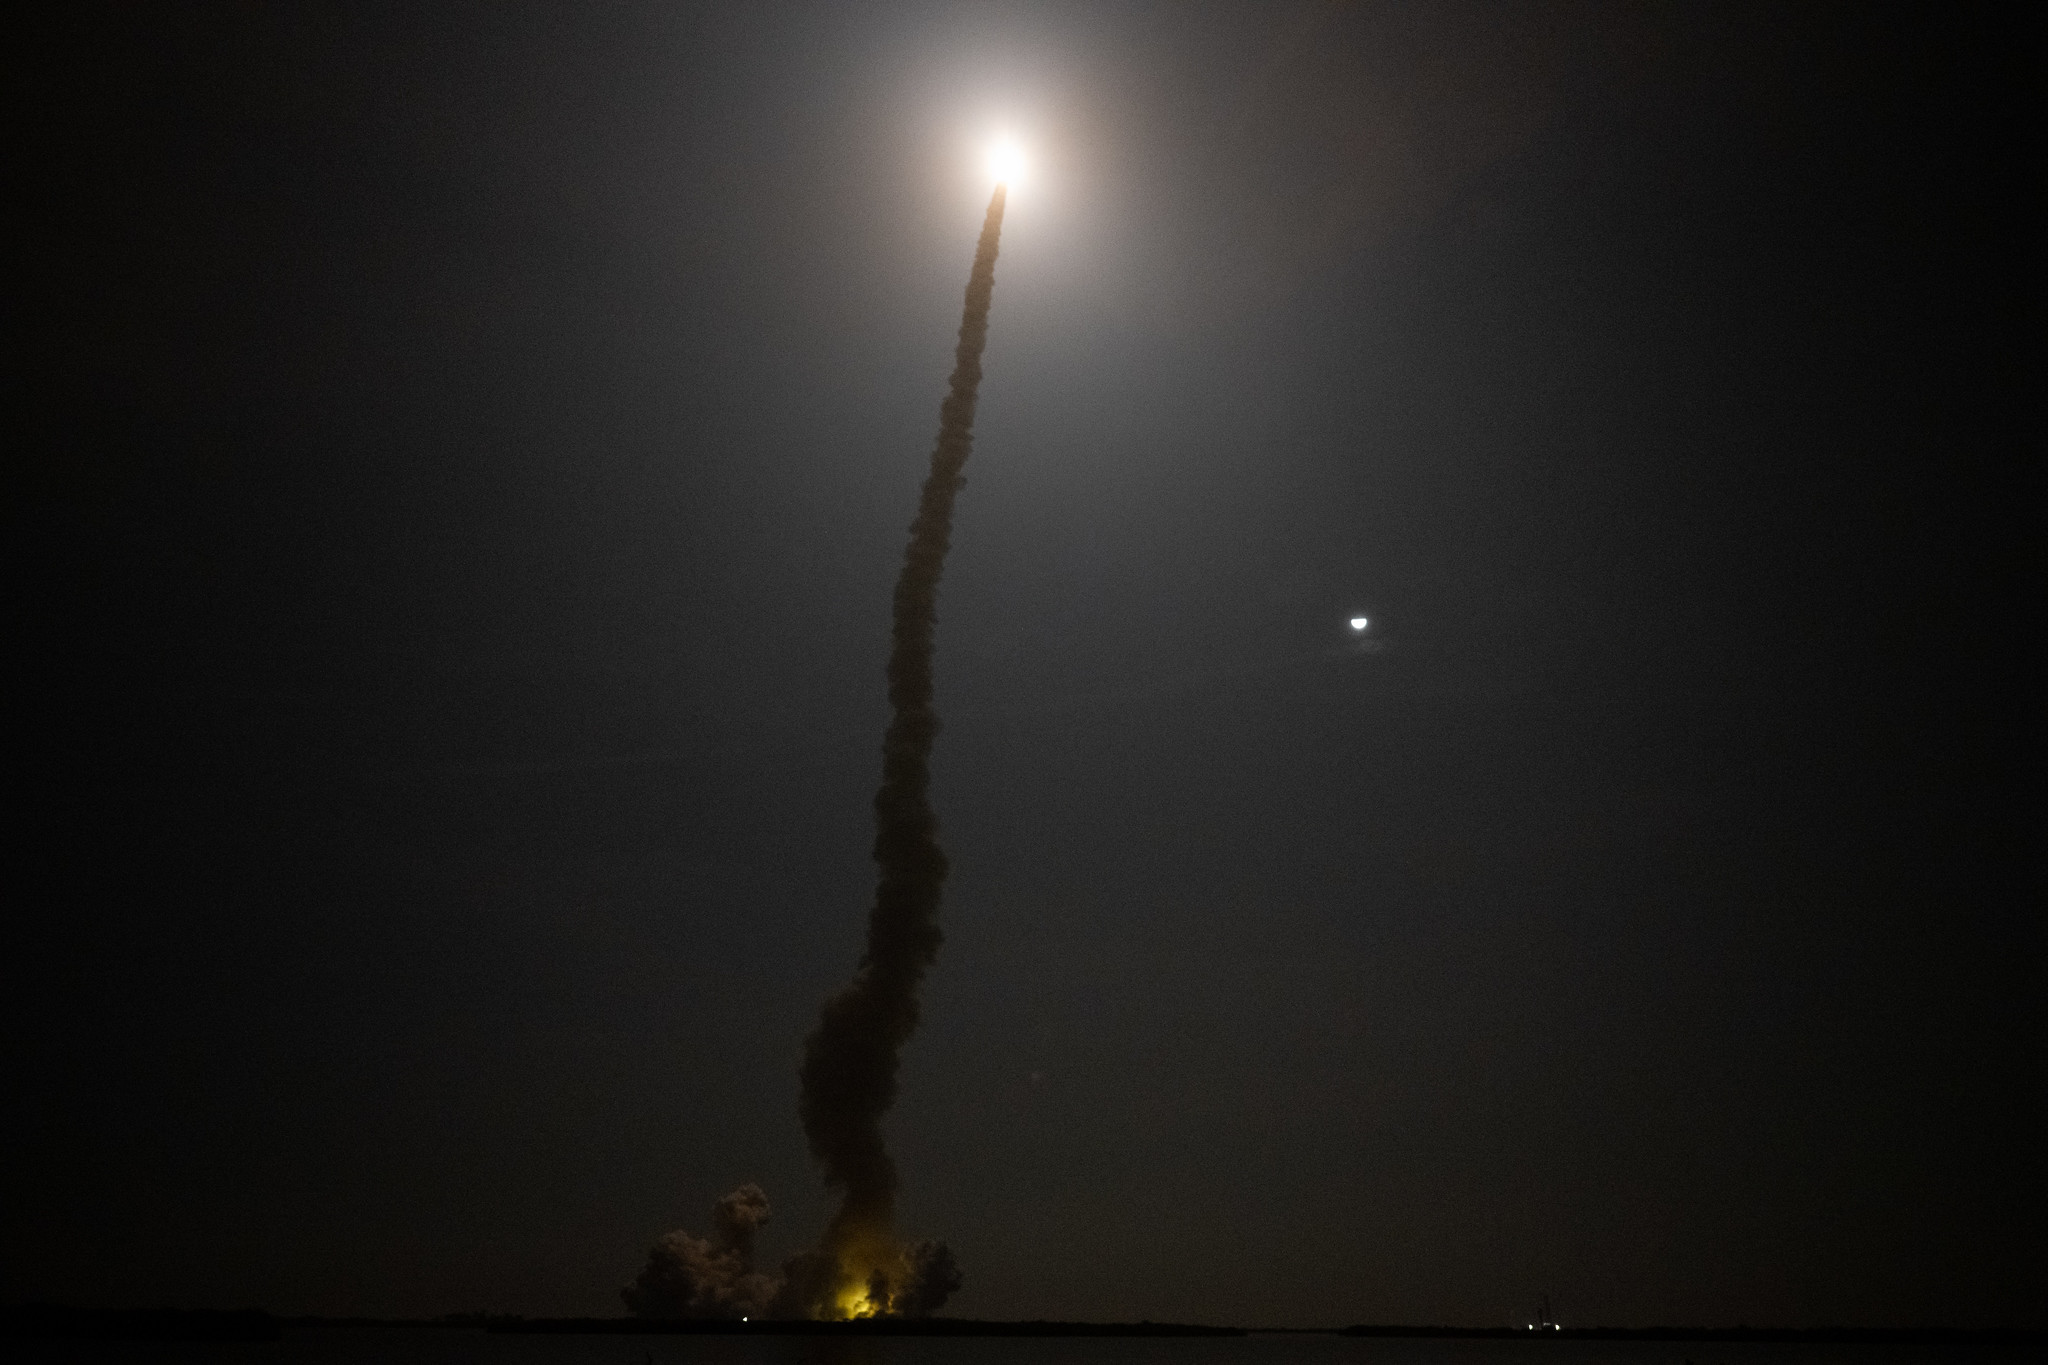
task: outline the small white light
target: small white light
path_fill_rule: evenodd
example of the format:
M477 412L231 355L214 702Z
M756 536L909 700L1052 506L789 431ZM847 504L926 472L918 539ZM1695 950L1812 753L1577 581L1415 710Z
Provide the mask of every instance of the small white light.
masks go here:
M1369 625L1368 617L1356 616L1349 619L1349 624L1354 632L1363 632Z

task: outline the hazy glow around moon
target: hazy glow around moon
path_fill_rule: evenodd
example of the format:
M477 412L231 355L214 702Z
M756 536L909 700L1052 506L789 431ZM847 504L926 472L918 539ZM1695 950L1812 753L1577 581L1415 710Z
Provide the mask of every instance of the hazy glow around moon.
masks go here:
M986 155L987 168L995 180L1006 185L1015 185L1022 176L1026 168L1026 161L1022 148L1012 139L1004 138L997 141L990 146Z

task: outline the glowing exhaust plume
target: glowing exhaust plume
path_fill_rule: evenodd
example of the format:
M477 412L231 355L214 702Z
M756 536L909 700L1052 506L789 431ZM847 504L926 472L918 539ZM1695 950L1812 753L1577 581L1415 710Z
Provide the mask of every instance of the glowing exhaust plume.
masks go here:
M1020 145L1009 139L1002 139L992 145L986 155L986 166L989 173L999 186L1008 187L1016 185L1024 176L1028 168L1026 158Z

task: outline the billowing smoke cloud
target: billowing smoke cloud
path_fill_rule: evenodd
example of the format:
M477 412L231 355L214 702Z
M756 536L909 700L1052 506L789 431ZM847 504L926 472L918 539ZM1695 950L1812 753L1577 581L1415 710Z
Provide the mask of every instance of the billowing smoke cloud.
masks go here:
M816 1248L790 1259L780 1276L761 1275L752 1267L752 1234L769 1212L759 1187L747 1184L718 1202L711 1241L676 1231L655 1244L643 1273L622 1292L631 1311L642 1316L824 1318L926 1315L937 1310L962 1283L955 1257L941 1242L901 1243L893 1229L897 1174L881 1135L880 1120L896 1099L899 1052L919 1023L918 989L943 939L936 922L947 865L928 798L930 753L940 726L932 701L937 591L950 541L952 510L969 453L1006 193L999 185L989 204L969 279L949 391L942 403L939 432L894 594L892 646L887 673L892 718L885 735L883 777L876 798L878 880L863 954L851 983L825 1003L801 1064L800 1113L810 1149L843 1201Z
M771 1214L768 1200L758 1185L747 1183L717 1201L712 1210L713 1236L707 1240L679 1230L662 1237L649 1252L648 1262L634 1282L621 1290L628 1309L637 1316L655 1318L741 1318L764 1314L783 1284L783 1277L757 1272L753 1263L755 1233Z
M759 1186L749 1182L715 1202L712 1213L713 1234L708 1240L678 1229L656 1241L640 1274L620 1292L630 1312L644 1318L720 1319L873 1316L923 1317L937 1310L961 1284L961 1275L951 1249L938 1240L902 1245L886 1240L856 1267L826 1245L788 1260L779 1275L755 1269L754 1234L769 1219L769 1202Z
M883 1140L879 1122L895 1100L900 1049L919 1024L918 989L943 939L936 922L947 865L928 798L929 758L940 725L933 706L933 654L937 591L950 541L953 506L969 454L1005 196L999 185L989 204L969 279L950 387L941 407L940 427L894 595L892 648L887 673L892 716L883 745L883 777L875 799L877 884L863 955L851 984L827 1001L803 1056L800 1110L806 1137L829 1186L843 1192L843 1202L820 1243L811 1283L791 1286L805 1315L835 1317L875 1311L931 1310L952 1290L931 1287L958 1275L943 1247L919 1253L899 1247L892 1232L897 1173ZM942 1259L945 1274L928 1276Z

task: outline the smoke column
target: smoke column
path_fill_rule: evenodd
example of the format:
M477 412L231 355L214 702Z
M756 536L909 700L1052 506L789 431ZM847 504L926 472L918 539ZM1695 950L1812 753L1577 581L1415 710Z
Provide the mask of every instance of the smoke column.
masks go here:
M809 1146L829 1186L843 1192L843 1203L824 1234L811 1275L790 1277L809 1314L833 1317L908 1309L932 1294L931 1272L957 1280L949 1252L934 1244L900 1249L892 1233L897 1174L879 1123L896 1098L900 1049L919 1024L918 989L943 940L936 919L948 866L928 797L930 753L940 725L933 707L932 673L937 591L950 541L953 508L969 453L1006 191L998 184L988 207L968 283L950 388L941 406L939 431L894 595L892 645L887 674L892 716L883 745L883 777L875 799L877 884L863 955L851 983L827 1001L806 1046L801 1073L801 1117Z
M928 798L930 753L940 725L932 705L932 665L937 591L950 541L952 510L968 459L1006 190L1000 183L990 201L970 275L949 391L941 406L940 428L895 591L891 653L887 673L893 715L884 739L883 779L876 796L878 881L863 954L851 983L827 1001L805 1048L799 1109L810 1149L843 1201L816 1248L789 1259L780 1276L758 1272L753 1263L754 1231L769 1218L768 1201L757 1185L745 1184L715 1204L711 1239L673 1232L651 1247L644 1270L621 1294L635 1315L660 1318L923 1316L939 1309L961 1281L951 1250L940 1242L898 1243L892 1230L897 1173L881 1136L880 1121L895 1099L900 1050L919 1023L917 991L943 940L935 920L948 867Z

